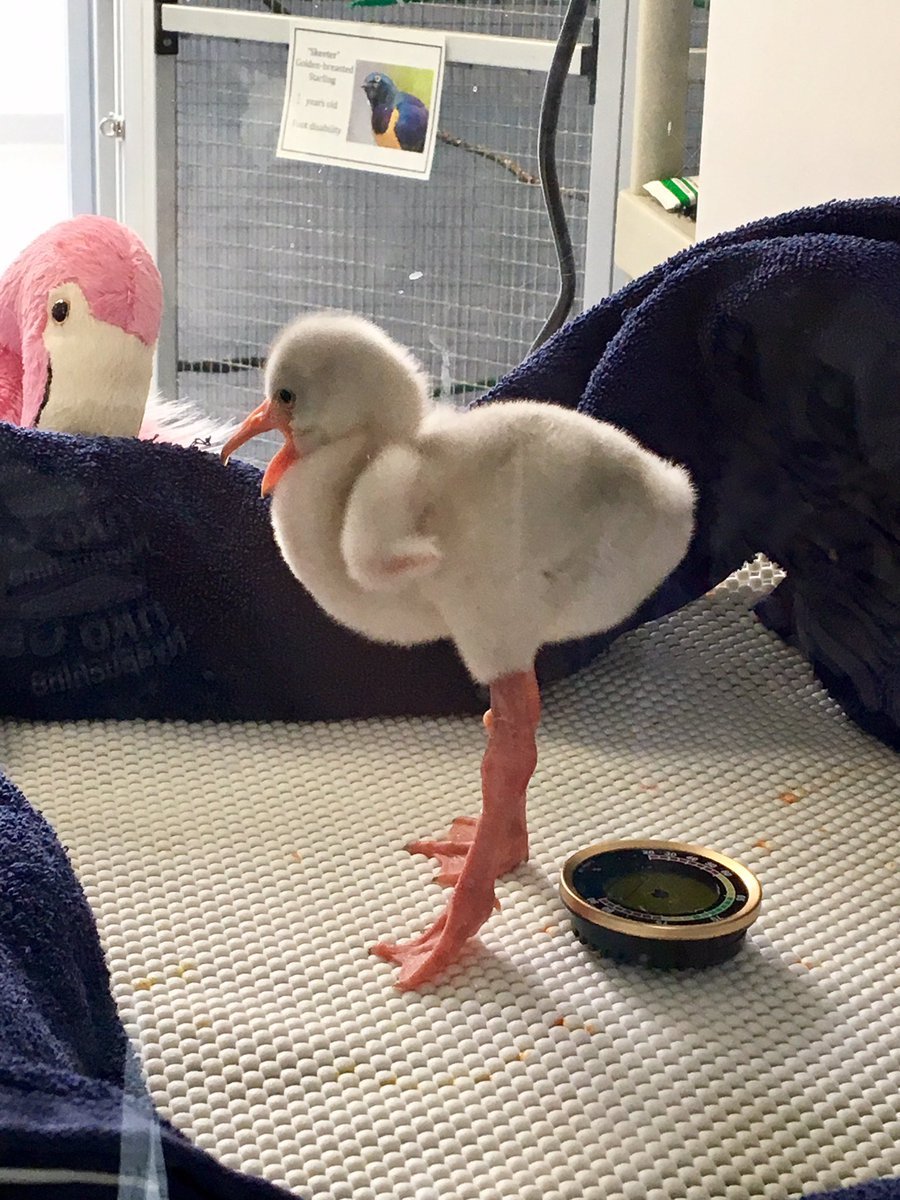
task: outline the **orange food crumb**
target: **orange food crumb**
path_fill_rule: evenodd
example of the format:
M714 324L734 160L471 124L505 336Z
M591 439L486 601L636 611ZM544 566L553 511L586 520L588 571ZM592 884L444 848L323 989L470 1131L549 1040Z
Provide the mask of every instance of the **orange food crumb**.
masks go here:
M552 1027L566 1027L566 1021L564 1016L560 1016L552 1022Z
M798 795L791 791L782 792L779 798L781 802L787 805L791 805L797 803L799 799Z
M754 848L760 849L766 852L770 852L773 848L771 844L767 839L759 838L754 844Z
M161 978L157 976L158 977L149 977L138 980L133 985L135 990L144 991L149 991L153 985L163 982Z
M551 924L542 928L540 932L547 935L551 935L558 931L558 926Z
M290 857L295 861L299 863L303 861L302 855L299 851L295 850L291 852Z

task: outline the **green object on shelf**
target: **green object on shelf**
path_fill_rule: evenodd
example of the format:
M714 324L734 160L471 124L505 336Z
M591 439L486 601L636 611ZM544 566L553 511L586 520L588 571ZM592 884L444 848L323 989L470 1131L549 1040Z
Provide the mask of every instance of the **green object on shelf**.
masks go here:
M698 177L683 176L651 181L643 185L643 189L661 204L667 211L691 213L696 208L698 197Z

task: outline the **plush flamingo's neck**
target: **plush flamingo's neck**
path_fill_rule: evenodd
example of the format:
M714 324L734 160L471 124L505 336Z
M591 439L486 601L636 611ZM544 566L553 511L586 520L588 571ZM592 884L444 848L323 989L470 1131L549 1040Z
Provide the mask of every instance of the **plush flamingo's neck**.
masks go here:
M141 425L150 388L153 365L153 347L147 345L137 336L96 318L91 314L83 297L74 285L69 285L71 312L65 326L58 327L49 321L42 338L47 360L46 377L48 386L42 386L43 403L34 420L42 428L71 433L100 434L111 436L137 436Z

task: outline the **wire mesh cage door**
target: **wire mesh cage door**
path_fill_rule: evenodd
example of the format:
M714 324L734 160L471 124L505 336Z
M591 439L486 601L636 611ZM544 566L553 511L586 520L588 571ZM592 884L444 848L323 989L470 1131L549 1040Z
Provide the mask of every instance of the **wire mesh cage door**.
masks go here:
M536 135L546 71L516 65L535 61L535 44L543 42L543 59L548 65L566 6L562 0L418 4L373 10L378 22L477 36L477 58L492 58L497 65L477 65L448 53L434 166L429 183L275 158L275 149L283 101L289 17L372 22L372 12L338 0L248 3L204 7L163 6L165 24L180 30L175 61L175 218L177 237L177 391L212 415L225 418L242 414L258 399L260 362L276 329L301 311L326 307L352 310L373 319L414 350L431 374L436 396L449 403L463 403L521 360L553 306L557 292L558 266L538 176ZM563 195L579 268L587 251L593 115L589 81L575 63L567 82L556 145ZM262 438L252 451L262 459L271 449ZM591 41L588 22L581 42Z

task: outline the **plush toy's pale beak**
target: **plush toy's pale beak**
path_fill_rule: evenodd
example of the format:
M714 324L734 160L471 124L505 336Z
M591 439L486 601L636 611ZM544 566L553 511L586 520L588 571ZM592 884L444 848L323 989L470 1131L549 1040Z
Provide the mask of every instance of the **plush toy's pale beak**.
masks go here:
M284 435L285 443L268 465L263 477L261 489L262 495L268 495L275 487L287 469L301 457L293 439L287 412L280 406L267 399L250 414L221 449L221 460L226 463L235 450L259 434L277 429Z

